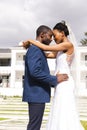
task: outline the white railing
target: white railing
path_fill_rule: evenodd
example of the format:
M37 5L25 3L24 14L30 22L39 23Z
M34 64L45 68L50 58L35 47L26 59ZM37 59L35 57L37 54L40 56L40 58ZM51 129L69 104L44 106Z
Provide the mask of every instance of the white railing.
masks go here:
M87 67L87 61L80 61L80 65L83 65Z
M7 74L11 73L11 67L5 67L7 66L3 67L0 66L0 74Z

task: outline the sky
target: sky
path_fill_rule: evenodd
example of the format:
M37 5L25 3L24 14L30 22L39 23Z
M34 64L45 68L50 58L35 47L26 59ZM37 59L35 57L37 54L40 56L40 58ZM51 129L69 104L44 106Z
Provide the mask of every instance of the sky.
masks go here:
M84 33L87 32L87 0L0 0L0 48L6 48L10 47L17 46L20 41L24 41L28 39L35 39L36 31L37 28L41 25L46 25L52 28L56 25L55 24L64 20L69 24L76 38L78 45L80 44L81 39L85 38L85 37Z

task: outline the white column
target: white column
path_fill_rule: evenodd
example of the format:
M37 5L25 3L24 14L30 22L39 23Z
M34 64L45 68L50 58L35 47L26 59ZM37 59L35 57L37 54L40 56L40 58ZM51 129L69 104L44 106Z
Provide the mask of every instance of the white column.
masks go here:
M16 58L16 54L15 50L12 50L11 57L11 88L14 88L15 86L15 70Z

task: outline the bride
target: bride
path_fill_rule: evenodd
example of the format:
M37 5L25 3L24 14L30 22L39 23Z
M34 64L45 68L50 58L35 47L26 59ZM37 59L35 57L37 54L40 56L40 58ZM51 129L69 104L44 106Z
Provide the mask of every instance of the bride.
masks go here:
M69 31L68 26L64 23L66 22L60 22L55 25L53 29L53 33L54 39L56 43L56 45L45 45L41 43L36 41L30 40L26 42L25 41L23 45L26 49L28 47L30 43L35 45L39 47L45 51L53 51L51 52L46 54L47 57L56 57L56 67L55 74L58 73L67 73L69 77L68 81L65 81L61 83L56 86L54 94L53 101L50 113L47 125L46 130L84 130L84 129L81 124L80 121L77 110L75 102L75 97L74 93L75 87L74 81L72 76L71 73L70 69L72 65L73 59L75 53L74 48L74 43L73 43L68 39Z

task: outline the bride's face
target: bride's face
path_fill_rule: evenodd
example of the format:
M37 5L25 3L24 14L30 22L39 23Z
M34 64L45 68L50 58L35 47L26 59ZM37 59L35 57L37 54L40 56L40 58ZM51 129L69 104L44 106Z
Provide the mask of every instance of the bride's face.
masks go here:
M62 42L63 42L64 34L63 36L64 33L59 31L56 29L54 29L53 32L55 42L58 44Z

